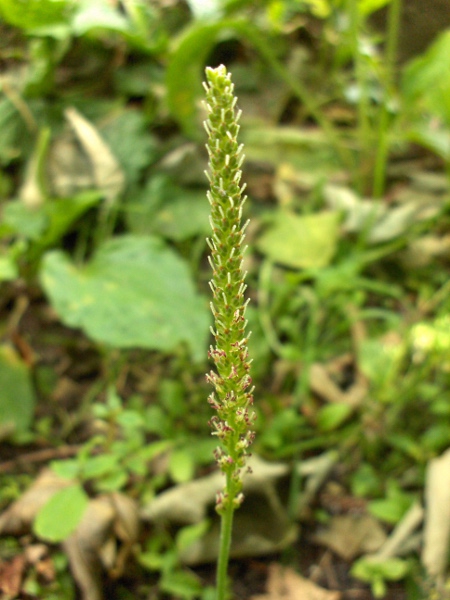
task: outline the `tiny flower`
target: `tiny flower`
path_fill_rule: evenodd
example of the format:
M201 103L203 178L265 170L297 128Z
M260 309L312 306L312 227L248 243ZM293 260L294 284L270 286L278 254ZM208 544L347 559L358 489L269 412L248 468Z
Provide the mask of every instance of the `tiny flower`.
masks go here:
M222 65L215 69L206 68L206 106L209 114L204 126L208 135L207 149L209 157L209 171L207 175L211 187L207 195L210 208L211 237L207 240L210 251L209 261L212 269L212 278L210 285L213 296L211 308L215 323L211 329L215 344L209 351L209 356L217 369L206 376L214 390L207 401L217 413L209 420L213 435L217 436L223 447L214 454L219 466L226 476L226 489L218 496L216 507L221 514L229 507L236 508L242 503L243 497L241 493L241 471L249 454L248 449L254 437L251 427L256 415L248 408L253 402L251 386L252 380L249 374L250 364L248 357L245 312L249 301L244 298L246 273L242 270L245 230L249 222L242 224L243 208L246 198L243 194L245 186L240 184L242 174L243 148L238 142L240 112L236 108L236 99L230 75Z

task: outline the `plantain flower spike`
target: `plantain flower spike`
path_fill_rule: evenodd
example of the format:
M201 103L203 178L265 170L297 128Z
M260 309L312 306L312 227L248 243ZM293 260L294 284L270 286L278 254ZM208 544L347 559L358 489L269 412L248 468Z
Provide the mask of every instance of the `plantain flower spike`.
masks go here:
M242 196L246 184L241 185L241 167L244 159L243 148L238 142L240 112L236 108L236 99L231 77L223 65L216 68L206 68L206 106L209 114L204 124L208 135L209 172L206 173L211 187L207 194L210 205L212 236L207 240L210 250L209 260L213 274L210 282L213 298L211 306L215 324L211 330L216 344L210 347L209 356L215 367L207 376L208 382L214 387L208 401L216 413L209 422L213 433L221 442L215 453L215 458L226 479L224 491L218 494L216 508L219 513L224 512L231 503L235 509L242 503L242 472L249 454L248 449L254 438L252 426L256 416L252 409L253 399L253 390L248 353L247 321L245 315L248 302L245 298L246 283L243 268L244 238L248 221L242 226L242 214L246 196Z

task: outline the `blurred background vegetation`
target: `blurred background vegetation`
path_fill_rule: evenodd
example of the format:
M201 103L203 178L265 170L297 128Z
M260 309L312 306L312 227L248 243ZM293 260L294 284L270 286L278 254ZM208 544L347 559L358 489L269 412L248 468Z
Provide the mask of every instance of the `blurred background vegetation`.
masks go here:
M5 510L36 482L47 464L65 483L55 496L46 492L16 530L0 519L0 555L9 569L37 539L46 544L66 543L94 498L127 497L143 508L162 490L196 480L213 469L206 373L210 323L206 237L209 233L202 79L205 65L225 64L232 73L240 106L249 202L246 265L251 303L248 313L258 420L255 455L293 465L333 450L334 466L301 519L311 531L348 505L361 507L389 532L427 492L427 467L450 446L449 186L450 166L450 16L446 2L402 2L393 0L0 0L0 302L2 341L0 347L0 508ZM118 542L130 548L138 568L130 582L114 583L106 598L208 598L212 588L208 574L185 569L179 550L204 534L205 524L194 529L154 527ZM359 589L383 598L388 580L403 580L395 598L423 598L442 589L449 558L445 540L436 569L421 565L417 543L407 554L370 565L359 559L340 587L364 581ZM77 592L67 565L68 556L79 587L83 588L71 553L48 545L40 562L24 559L16 569L16 595L3 586L5 597L74 598ZM303 482L291 482L289 518L298 519L295 508ZM450 531L450 516L442 514L441 528ZM51 573L43 575L36 566L44 561ZM239 597L251 598L251 585ZM3 566L0 585L6 586Z

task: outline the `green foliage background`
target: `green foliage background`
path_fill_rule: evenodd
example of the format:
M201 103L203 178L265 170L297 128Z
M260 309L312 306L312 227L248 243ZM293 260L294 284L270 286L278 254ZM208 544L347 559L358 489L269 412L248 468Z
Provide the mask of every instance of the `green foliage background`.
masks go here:
M204 379L210 322L205 236L209 232L201 85L205 66L225 62L233 75L241 108L251 222L246 259L252 300L249 316L258 419L255 451L267 458L296 460L332 448L338 451L348 493L366 498L374 515L392 524L398 521L423 490L425 465L450 445L449 362L450 337L448 276L450 128L450 31L443 31L423 54L400 66L378 43L396 31L378 32L371 27L370 16L389 1L304 1L118 2L102 0L0 0L0 204L0 274L3 345L0 354L0 437L6 444L64 444L81 438L85 454L58 466L95 492L125 490L142 500L168 484L192 479L212 460ZM95 356L95 373L79 398L60 411L50 402L60 378L39 350L50 345L65 354L75 338ZM39 306L52 311L51 336L44 327L27 330L27 319ZM149 474L149 462L157 455L169 456L165 473ZM331 398L315 376L319 365L335 392ZM93 421L103 422L103 429L89 441ZM52 533L52 539L65 539L66 530ZM37 534L48 516L44 511L37 524ZM86 501L81 486L72 496ZM363 566L359 578L372 581Z

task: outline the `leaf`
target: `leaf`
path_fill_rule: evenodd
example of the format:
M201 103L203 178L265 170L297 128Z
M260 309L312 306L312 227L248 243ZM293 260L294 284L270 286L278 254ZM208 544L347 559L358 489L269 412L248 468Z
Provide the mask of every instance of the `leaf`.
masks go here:
M208 530L210 526L210 522L208 518L195 524L182 527L176 536L176 544L178 552L184 552L189 549L189 547L205 534Z
M325 406L321 408L317 416L317 426L323 431L331 431L338 428L350 416L353 411L351 404L339 403L333 403Z
M67 0L0 0L0 13L6 22L16 27L27 30L65 22L68 9L71 6Z
M402 579L408 573L409 567L408 563L398 558L388 558L380 560L367 557L357 560L353 565L350 572L352 576L371 584L373 593L376 598L381 598L385 595L386 587L383 580L396 581Z
M204 299L196 293L186 264L158 239L151 237L124 236L109 241L100 247L90 263L77 268L62 251L48 252L43 259L40 276L42 284L54 307L66 324L73 327L81 327L94 341L120 348L140 347L172 352L182 341L188 344L196 360L203 360L208 337L209 315Z
M148 131L148 124L140 111L128 109L119 114L115 119L109 120L105 126L101 128L101 134L114 154L117 158L126 176L128 184L136 182L144 168L148 167L155 160L158 155L157 144L155 139Z
M188 4L191 12L196 19L210 19L208 20L218 19L222 16L224 7L222 0L209 0L206 2L203 0L187 0L187 4Z
M131 200L127 214L127 219L131 230L135 233L141 234L148 233L154 233L176 241L182 241L197 235L206 235L210 232L209 215L209 207L204 191L195 191L174 185L167 176L156 176L149 180L145 188Z
M36 207L41 206L45 199L46 195L46 189L44 172L45 168L45 162L50 141L50 137L51 133L49 128L45 128L40 131L32 154L28 163L24 181L20 190L19 196L26 206L31 207Z
M94 177L95 185L102 190L108 200L112 201L123 192L125 182L125 177L116 158L110 148L103 140L95 127L77 111L73 108L68 108L65 112L66 117L70 123L84 151L90 160Z
M339 236L339 213L330 211L302 216L286 211L281 211L274 216L273 223L269 230L262 234L257 243L258 249L276 262L292 268L320 268L328 265L334 256Z
M412 105L422 105L442 119L446 125L450 125L450 105L448 100L450 92L450 71L448 63L448 58L450 51L450 31L446 30L441 33L424 53L409 63L404 70L402 86L405 100Z
M81 193L69 198L47 200L41 207L31 207L19 200L12 201L6 204L3 212L4 222L13 232L31 240L41 249L45 248L56 242L67 233L73 222L90 208L100 202L101 196L97 191Z
M71 482L58 476L50 469L46 468L40 472L37 478L32 484L29 489L22 494L22 496L6 509L0 516L0 535L10 534L11 535L19 535L29 532L33 521L40 510L56 492L73 484Z
M0 100L0 129L2 133L0 137L0 164L7 165L12 161L17 159L22 153L23 149L32 143L32 138L26 126L17 109L11 101L6 98Z
M194 139L199 137L197 100L202 93L203 70L205 61L212 48L217 41L245 35L245 31L248 26L244 21L235 19L225 19L215 23L198 22L189 27L179 40L168 65L166 82L167 90L167 101L170 110L181 126L186 134Z
M418 144L434 152L446 162L450 162L450 136L448 128L436 128L433 122L430 123L418 125L407 131L407 136L410 141Z
M365 514L353 514L336 515L332 516L326 527L320 528L313 536L313 540L323 545L331 550L346 561L351 561L361 554L378 551L382 545L386 540L386 534L377 520L372 516Z
M103 600L101 575L102 567L107 569L117 577L121 576L131 550L138 537L139 527L138 508L134 500L120 493L115 493L107 495L102 495L89 501L87 508L76 530L64 541L63 546L69 560L72 573L81 591L83 600Z
M169 463L169 471L172 478L176 483L181 483L189 481L193 479L195 468L194 462L192 457L188 450L189 449L182 449L173 451L170 456Z
M251 596L250 600L277 600L283 598L283 600L339 600L342 596L339 591L326 590L298 574L292 569L277 563L273 563L269 565L269 573L266 585L267 589L267 593L260 595L255 595Z
M74 32L77 36L82 36L94 29L100 28L120 33L131 33L130 24L126 17L117 10L110 4L103 0L86 0L79 3L79 8L73 20L72 25Z
M35 402L35 395L31 383L29 369L19 356L10 346L2 345L0 348L0 432L4 429L4 436L7 432L12 434L23 433L29 428L33 417Z
M395 482L391 481L388 482L387 497L382 499L369 502L368 507L370 513L374 516L388 523L394 524L398 523L411 506L414 500L412 496L403 492Z
M39 511L34 522L33 529L35 534L42 539L55 543L65 540L76 528L81 520L88 504L88 498L82 487L78 484L74 484L55 493L45 505Z
M366 17L374 12L379 10L385 6L390 3L390 0L359 0L358 5L358 10L362 16Z
M5 256L0 256L0 282L5 281L11 281L15 279L19 276L17 265L12 256L8 255L3 255Z
M190 600L199 597L202 591L203 587L199 577L192 572L179 570L170 569L163 573L163 575L159 582L159 585L162 591L174 597Z
M448 564L448 554L450 546L450 450L446 450L441 456L430 461L427 467L425 488L426 508L424 535L424 543L422 555L422 561L430 577L443 577Z

